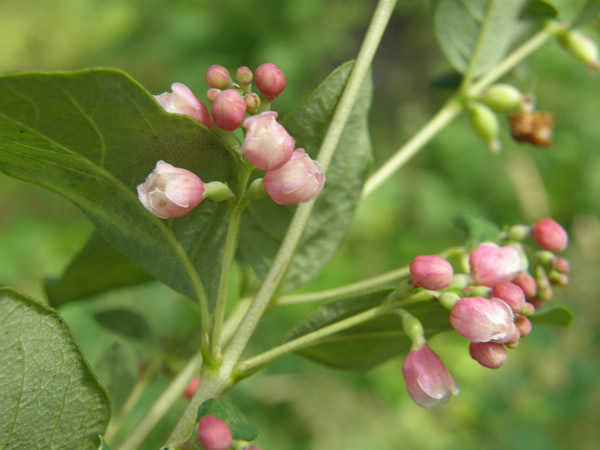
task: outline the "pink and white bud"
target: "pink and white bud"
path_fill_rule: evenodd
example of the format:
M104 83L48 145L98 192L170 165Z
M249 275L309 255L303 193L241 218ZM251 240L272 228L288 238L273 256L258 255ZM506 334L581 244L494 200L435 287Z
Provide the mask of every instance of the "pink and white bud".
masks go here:
M531 299L536 297L537 291L537 285L535 279L529 274L525 272L519 274L511 281L522 289L527 299Z
M286 87L286 79L282 71L274 64L270 63L266 63L258 67L255 71L255 83L258 90L268 99L273 99L279 96Z
M218 94L222 92L222 90L214 88L210 88L212 89L208 89L206 95L207 100L209 103L213 103L215 100Z
M236 74L236 78L238 82L241 86L249 86L253 80L253 76L252 72L249 68L245 66L242 66L237 69Z
M570 266L569 262L565 258L559 257L555 257L552 261L552 268L559 272L563 274L568 274L570 270Z
M410 272L412 283L416 286L431 290L437 290L447 288L452 281L453 275L453 269L449 262L437 255L422 255L413 259L410 265Z
M249 117L244 121L244 127L248 128L242 148L242 151L248 159L255 167L266 171L276 169L282 166L290 160L295 146L295 141L289 134L281 124L277 122L277 113L272 111L268 111L257 115Z
M515 318L515 324L519 331L520 335L520 337L525 337L530 334L530 333L532 329L532 325L529 319L528 318L521 315L517 315Z
M503 281L496 284L492 289L491 296L501 299L510 306L514 313L519 313L523 308L526 301L524 291L517 285L508 281Z
M532 232L532 239L542 248L549 251L557 253L562 251L568 246L568 237L567 233L561 225L549 218L540 219L533 227Z
M230 75L228 69L222 66L218 65L212 65L207 71L205 75L205 80L208 85L213 88L224 90L233 87L233 83Z
M480 297L468 297L460 300L456 303L450 314L450 323L457 333L473 342L489 342L491 341L501 343L508 342L511 338L514 326L514 316L510 307L502 300L495 298L488 299Z
M471 253L469 260L473 278L476 282L485 286L492 287L501 281L507 280L511 280L516 274L524 269L520 252L515 247L511 246L500 247L492 243L483 243L477 247L477 249Z
M211 118L207 107L197 99L189 88L183 84L175 82L171 85L172 93L167 92L154 96L157 101L163 108L167 112L177 114L185 115L193 118L209 128L212 124Z
M267 171L264 177L264 186L269 196L277 203L283 205L293 204L301 202L308 202L318 195L322 188L325 182L325 176L321 170L317 162L313 160L305 153L303 149L298 149L293 152L289 161L279 168Z
M235 90L231 89L227 89L219 93L215 98L211 110L214 122L220 128L227 131L233 131L241 125L244 119L246 112L246 103L239 93Z
M190 399L190 401L193 397L200 383L200 376L195 376L188 384L185 389L183 394L185 398Z
M253 113L257 111L261 104L260 97L256 94L252 92L245 94L244 99L245 103L246 101L247 111L248 111Z
M197 175L185 169L175 167L163 161L158 161L154 170L149 174L144 183L137 186L138 199L148 211L160 218L179 217L185 215L197 206L203 200L205 191L204 183Z
M418 349L414 349L410 351L404 360L402 369L408 392L411 397L418 405L429 409L441 404L445 404L450 400L451 395L458 396L459 390L454 380L443 363L437 355L431 350L427 344L422 344Z
M469 348L469 353L473 359L483 366L492 369L496 369L502 366L507 361L507 353L503 344L491 342L471 342Z
M521 335L519 328L515 325L513 323L513 329L511 334L511 338L506 342L503 344L508 348L515 348L519 346Z
M197 427L198 439L201 446L204 450L228 450L232 443L233 438L230 430L225 421L213 415L205 415L199 421Z

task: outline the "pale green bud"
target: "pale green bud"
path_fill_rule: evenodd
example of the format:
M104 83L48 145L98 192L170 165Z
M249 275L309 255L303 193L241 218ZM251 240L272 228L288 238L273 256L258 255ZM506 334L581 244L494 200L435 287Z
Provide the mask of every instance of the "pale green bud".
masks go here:
M215 181L213 182L205 183L205 199L209 199L215 201L225 201L233 197L233 193L227 185L221 182Z
M496 112L507 112L519 108L521 104L522 96L521 92L518 89L511 85L505 84L497 84L488 88L478 99Z
M498 139L499 125L498 119L492 110L486 105L479 103L471 103L468 107L469 109L471 121L477 133L482 137L486 144L488 150L493 153L500 151L500 143Z
M253 181L250 185L248 189L247 194L248 198L254 200L263 198L268 194L264 186L264 182L263 178L258 178Z
M591 68L596 69L600 68L600 63L597 45L593 40L578 31L567 31L560 36L560 41L564 48L576 58L583 62Z

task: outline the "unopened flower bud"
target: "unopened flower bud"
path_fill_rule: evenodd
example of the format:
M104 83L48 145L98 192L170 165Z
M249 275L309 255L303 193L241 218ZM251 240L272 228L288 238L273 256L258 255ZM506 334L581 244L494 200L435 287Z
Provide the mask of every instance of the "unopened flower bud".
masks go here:
M212 65L207 71L205 75L205 80L209 87L223 90L231 88L233 84L231 77L227 68L219 65Z
M518 89L511 85L499 83L488 88L481 96L479 100L484 103L495 111L500 112L507 112L519 108L521 103L522 95Z
M498 139L499 125L497 117L490 108L480 103L471 103L469 106L470 116L472 124L478 134L482 137L486 144L488 150L493 153L500 151L500 142Z
M208 89L206 95L207 100L209 103L213 103L217 96L217 95L221 93L222 91L221 89L211 88L212 89Z
M253 75L251 70L247 67L246 66L242 66L237 69L236 74L236 79L240 85L245 87L250 85L253 79Z
M528 302L526 302L523 308L520 313L523 316L532 316L535 311L535 306L532 304Z
M244 119L246 112L246 104L244 100L236 90L228 89L219 93L213 102L211 111L215 124L225 131L233 131L241 125Z
M552 261L552 268L561 273L565 274L569 273L570 269L570 265L568 261L564 258L560 257L555 257Z
M467 297L458 301L452 310L450 316L450 323L457 333L473 342L489 342L491 341L501 343L508 342L512 335L514 325L513 321L514 317L511 309L504 301L495 298L489 299L478 297Z
M247 191L247 195L249 199L254 200L263 198L267 196L267 192L264 186L264 182L263 178L258 178L253 181L250 185Z
M535 298L537 294L537 285L535 279L529 274L525 272L519 274L511 281L522 289L527 299Z
M491 288L486 286L467 286L463 291L472 297L489 297L491 293Z
M515 225L509 228L508 235L508 239L515 241L521 241L530 236L531 227L524 225Z
M453 275L453 269L449 262L437 255L422 255L413 259L410 265L410 273L412 282L416 286L431 290L438 290L446 288L450 285Z
M186 398L191 400L193 397L200 383L200 376L195 376L188 384L183 394Z
M295 145L295 141L277 120L277 113L272 111L269 111L247 118L244 123L247 131L242 148L242 152L255 167L265 171L279 168L290 160Z
M600 63L597 45L593 40L578 31L568 31L560 36L560 41L564 48L576 58L583 62L591 68L595 70L600 68Z
M522 310L526 301L524 291L517 285L508 281L503 281L496 284L492 289L491 295L502 300L510 306L514 313L518 313Z
M260 107L261 103L260 98L257 94L253 93L247 93L244 97L244 101L246 102L247 110L252 113L256 111Z
M563 251L568 246L568 237L567 233L561 225L549 218L545 218L538 221L534 226L532 230L532 239L541 247L546 250L556 253Z
M501 367L506 362L507 354L503 344L491 342L471 342L469 348L469 352L472 358L484 367L495 369Z
M470 255L469 261L473 278L476 282L485 286L492 287L500 281L510 280L519 272L523 270L523 264L519 250L512 246L499 247L495 244L491 243L482 243Z
M520 337L525 337L529 335L532 329L532 325L529 319L528 318L521 315L517 315L515 318L515 324L518 329L520 333Z
M188 87L181 83L174 83L171 85L172 93L167 92L154 96L158 103L162 106L164 110L170 113L185 115L193 118L209 128L212 124L209 112L205 105L199 101Z
M512 349L518 347L520 340L521 336L519 328L514 324L513 323L513 328L512 332L511 337L505 344L506 347Z
M445 308L449 310L451 310L454 306L461 298L457 293L453 292L443 292L438 299L438 302Z
M411 350L406 357L403 363L403 374L407 387L408 392L411 397L416 403L425 408L432 408L438 405L447 403L452 395L458 395L459 390L454 380L439 357L431 350L427 344L422 344L419 348Z
M226 184L217 181L213 181L205 184L205 199L208 199L219 202L228 200L234 196L230 188Z
M560 286L565 287L568 285L568 275L553 270L549 273L548 277L551 284Z
M200 444L204 450L228 450L232 442L232 433L224 420L212 415L205 415L199 421L197 427L198 439Z
M451 283L449 287L451 289L456 289L461 290L467 287L468 284L470 280L470 278L468 274L456 274L453 278Z
M268 99L273 99L279 96L286 86L286 79L282 71L275 65L270 63L266 63L258 67L255 71L255 83L258 90Z
M277 203L282 205L293 204L301 202L307 202L316 197L323 187L325 181L325 177L317 162L312 160L302 149L298 149L293 152L289 161L282 166L274 170L267 171L264 177L264 185L267 192L272 199Z
M144 183L137 186L138 197L143 206L153 214L160 218L179 217L185 215L198 205L204 199L205 186L198 176L188 170L175 167L163 161L158 161L154 170L149 174Z

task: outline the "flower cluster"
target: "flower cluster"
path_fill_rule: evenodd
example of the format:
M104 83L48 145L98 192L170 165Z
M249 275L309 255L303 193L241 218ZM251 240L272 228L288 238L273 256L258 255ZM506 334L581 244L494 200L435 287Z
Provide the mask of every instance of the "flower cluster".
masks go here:
M205 415L198 420L197 429L197 435L199 448L206 450L226 450L234 448L244 450L261 450L260 446L246 445L246 442L234 441L232 433L225 421L213 415Z
M567 285L569 265L567 260L554 254L564 250L568 243L568 234L554 219L540 219L533 227L519 225L502 234L498 240L508 245L501 246L490 242L481 243L468 256L468 274L454 274L453 265L438 255L417 256L410 265L411 284L418 289L426 290L445 307L451 309L449 321L456 332L470 341L469 351L472 358L484 367L499 368L504 364L507 358L506 348L517 347L520 339L525 337L533 330L529 317L553 296L551 285ZM424 342L422 334L415 339L405 330L413 341L413 348L404 362L403 372L409 394L420 405L428 408L444 402L458 391L454 381L441 361ZM537 249L525 241L528 237L537 245Z

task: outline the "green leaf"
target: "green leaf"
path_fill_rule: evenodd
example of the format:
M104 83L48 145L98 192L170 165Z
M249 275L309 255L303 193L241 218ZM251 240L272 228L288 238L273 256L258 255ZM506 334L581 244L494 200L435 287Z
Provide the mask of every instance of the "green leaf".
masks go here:
M395 314L387 314L319 340L309 347L302 349L298 353L315 361L331 367L348 370L363 371L369 370L376 366L397 355L407 353L411 346L411 341L404 333L400 317ZM285 339L286 342L366 310L382 303L391 290L386 290L375 293L329 303L319 308L312 316L291 331ZM412 304L404 308L420 319L423 324L426 336L430 337L443 331L451 329L449 322L449 312L436 302L431 301Z
M478 76L488 70L501 60L507 51L512 39L520 31L519 16L524 5L525 0L439 0L434 11L434 19L435 33L442 50L451 65L461 73L471 70L471 76Z
M103 436L100 436L100 441L101 443L98 449L99 450L111 450L109 445L105 441Z
M108 391L111 401L113 409L113 416L119 412L134 386L138 375L138 366L136 354L133 348L125 342L119 341L115 341L106 349L100 358L94 365L95 373L100 381Z
M452 220L455 226L463 232L469 241L477 242L481 242L492 239L497 236L501 229L494 223L482 218L466 213L460 213L455 215Z
M104 327L125 337L142 340L150 340L153 338L151 329L145 318L136 312L126 308L114 308L96 312L94 315L95 319Z
M532 9L539 11L553 11L554 15L549 17L556 17L561 20L570 20L577 16L587 4L591 4L596 2L596 0L589 1L587 0L536 0L528 2L527 9Z
M205 181L224 181L236 188L237 159L210 130L189 117L166 113L147 91L125 74L114 70L98 69L71 73L29 74L0 77L0 170L10 176L42 185L68 198L81 208L107 240L155 277L177 290L191 296L195 294L185 263L191 263L200 274L211 299L218 286L219 268L223 250L227 211L227 205L206 200L185 217L164 221L147 212L137 199L136 186L144 181L159 159L192 171Z
M574 319L574 313L567 307L563 305L557 305L553 306L547 306L539 310L536 310L534 314L529 318L533 325L545 325L556 326L564 328L568 327Z
M46 279L45 288L50 304L57 307L69 302L105 292L112 289L130 286L150 281L154 278L105 240L100 233L94 232L81 250L70 263L61 277L57 279Z
M365 81L344 130L333 159L327 171L325 187L317 199L313 211L287 275L286 290L291 290L304 284L317 275L336 252L349 227L371 163L371 150L367 121L371 98L372 84L369 76ZM240 245L240 256L250 264L261 279L265 276L278 249L290 222L295 208L278 205L266 198L250 204L242 219ZM350 62L339 67L331 74L304 101L299 108L286 117L282 122L288 131L296 140L296 147L305 149L312 158L316 158L322 141L329 126L339 98L354 64Z
M107 392L98 382L60 315L54 310L7 287L2 287L0 292L0 378L2 386L0 392L0 449L19 448L27 449L42 448L97 449L100 442L98 437L106 428L110 414L110 406Z
M203 402L198 409L197 420L207 415L213 415L225 421L230 429L234 440L238 440L251 441L257 438L258 432L256 428L250 424L245 414L234 405L224 400L213 398Z

